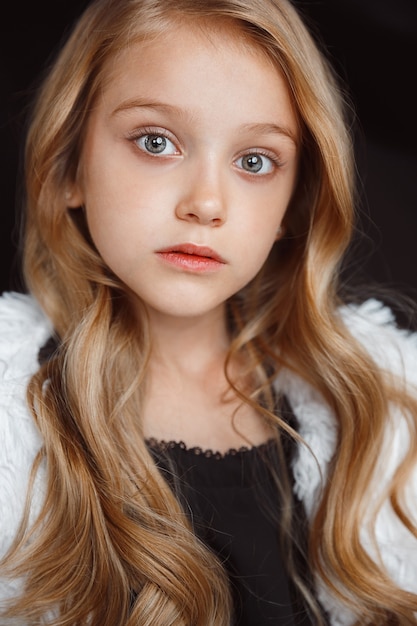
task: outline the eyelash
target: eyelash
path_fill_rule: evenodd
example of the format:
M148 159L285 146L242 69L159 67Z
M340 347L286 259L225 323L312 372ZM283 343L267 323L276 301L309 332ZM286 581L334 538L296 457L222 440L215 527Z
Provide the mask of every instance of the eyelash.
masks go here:
M129 136L129 140L135 143L138 149L143 153L153 158L155 157L174 156L172 155L158 155L158 153L153 154L137 145L137 141L148 136L157 136L165 138L175 146L176 146L176 142L168 131L162 128L150 127L145 127L139 130L133 131ZM284 164L278 156L265 150L255 148L239 155L234 161L234 163L246 157L255 156L263 157L269 160L272 164L274 168L278 169L282 168ZM239 168L247 174L255 178L268 175L270 171L265 174L260 174Z
M152 127L145 127L133 132L129 135L129 140L136 144L137 148L143 153L151 157L159 157L158 153L154 154L143 149L137 145L137 141L148 136L157 136L162 137L166 139L172 143L178 151L177 143L169 132L164 129L160 128ZM159 155L163 157L165 155Z
M245 152L237 157L234 162L236 162L246 157L256 156L263 157L271 162L274 169L278 169L282 168L284 164L282 160L275 154L264 150L256 148ZM243 170L248 174L254 177L266 176L270 172L263 174L259 174L255 172L251 172L248 170Z

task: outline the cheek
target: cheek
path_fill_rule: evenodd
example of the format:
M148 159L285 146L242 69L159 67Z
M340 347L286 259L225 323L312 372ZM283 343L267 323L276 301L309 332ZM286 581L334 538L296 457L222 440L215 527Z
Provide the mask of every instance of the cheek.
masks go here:
M262 241L254 245L254 249L252 257L253 261L252 265L254 273L255 274L260 270L266 261L273 247L276 240L276 234L272 235L270 230L267 235L264 234ZM254 240L258 236L254 233Z
M242 240L245 250L250 251L253 265L255 268L260 269L268 257L270 252L280 235L280 228L285 214L289 199L289 194L284 197L281 202L276 202L270 203L266 202L255 212L255 216L252 220L249 229L249 233L242 234Z
M87 222L91 238L100 256L106 265L118 276L123 266L129 266L132 262L132 253L125 236L124 231L119 224L115 224L114 221L108 222L105 218L99 219L96 213L87 211ZM121 251L124 251L121 257Z
M245 227L246 232L244 234L242 226L242 237L245 237L248 244L261 250L270 248L275 241L280 227L286 212L290 197L289 193L282 194L264 194L255 198L253 202L248 203L246 211L246 217L247 223Z
M134 241L135 236L151 231L156 226L155 221L158 217L158 213L155 209L155 198L146 185L142 185L139 181L126 180L113 174L106 177L91 178L86 188L86 197L85 206L88 224L93 240L126 241Z
M238 273L243 277L245 283L251 280L261 269L265 263L273 247L276 240L276 231L272 228L270 223L266 221L264 227L260 226L258 222L250 231L243 234L239 237L240 243L240 250L236 258L237 262Z

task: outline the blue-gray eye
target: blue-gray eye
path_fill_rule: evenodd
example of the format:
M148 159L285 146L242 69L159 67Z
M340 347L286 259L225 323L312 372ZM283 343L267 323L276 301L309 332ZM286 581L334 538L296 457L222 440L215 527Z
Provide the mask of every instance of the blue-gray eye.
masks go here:
M265 174L270 173L273 169L273 161L269 157L260 154L252 153L239 158L237 162L238 167L248 172L255 174Z
M144 151L150 154L157 155L161 154L164 155L171 155L177 152L176 148L172 142L166 137L162 135L158 134L146 134L136 140L137 146Z

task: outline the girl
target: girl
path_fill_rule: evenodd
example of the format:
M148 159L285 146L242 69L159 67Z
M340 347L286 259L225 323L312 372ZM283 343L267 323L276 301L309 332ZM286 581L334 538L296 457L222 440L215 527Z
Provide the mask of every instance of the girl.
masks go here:
M0 304L1 362L1 623L112 626L315 624L417 624L417 395L417 347L415 337L396 328L390 311L373 299L356 305L343 300L337 275L354 225L353 162L344 104L331 70L288 0L95 0L84 12L40 89L27 138L24 270L28 294L4 293Z

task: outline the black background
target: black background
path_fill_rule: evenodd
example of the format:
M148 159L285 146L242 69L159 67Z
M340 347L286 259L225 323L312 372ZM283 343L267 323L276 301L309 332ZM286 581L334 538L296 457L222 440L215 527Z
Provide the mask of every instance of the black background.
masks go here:
M296 0L320 41L326 48L339 74L348 87L359 121L357 129L357 156L361 187L361 243L354 249L359 269L354 278L397 286L416 299L417 284L417 97L415 93L417 74L417 0ZM3 13L0 29L1 97L0 103L1 212L1 257L0 290L21 289L16 262L21 185L19 167L26 111L40 73L46 66L72 22L86 4L86 0L40 0L36 2L16 2Z

